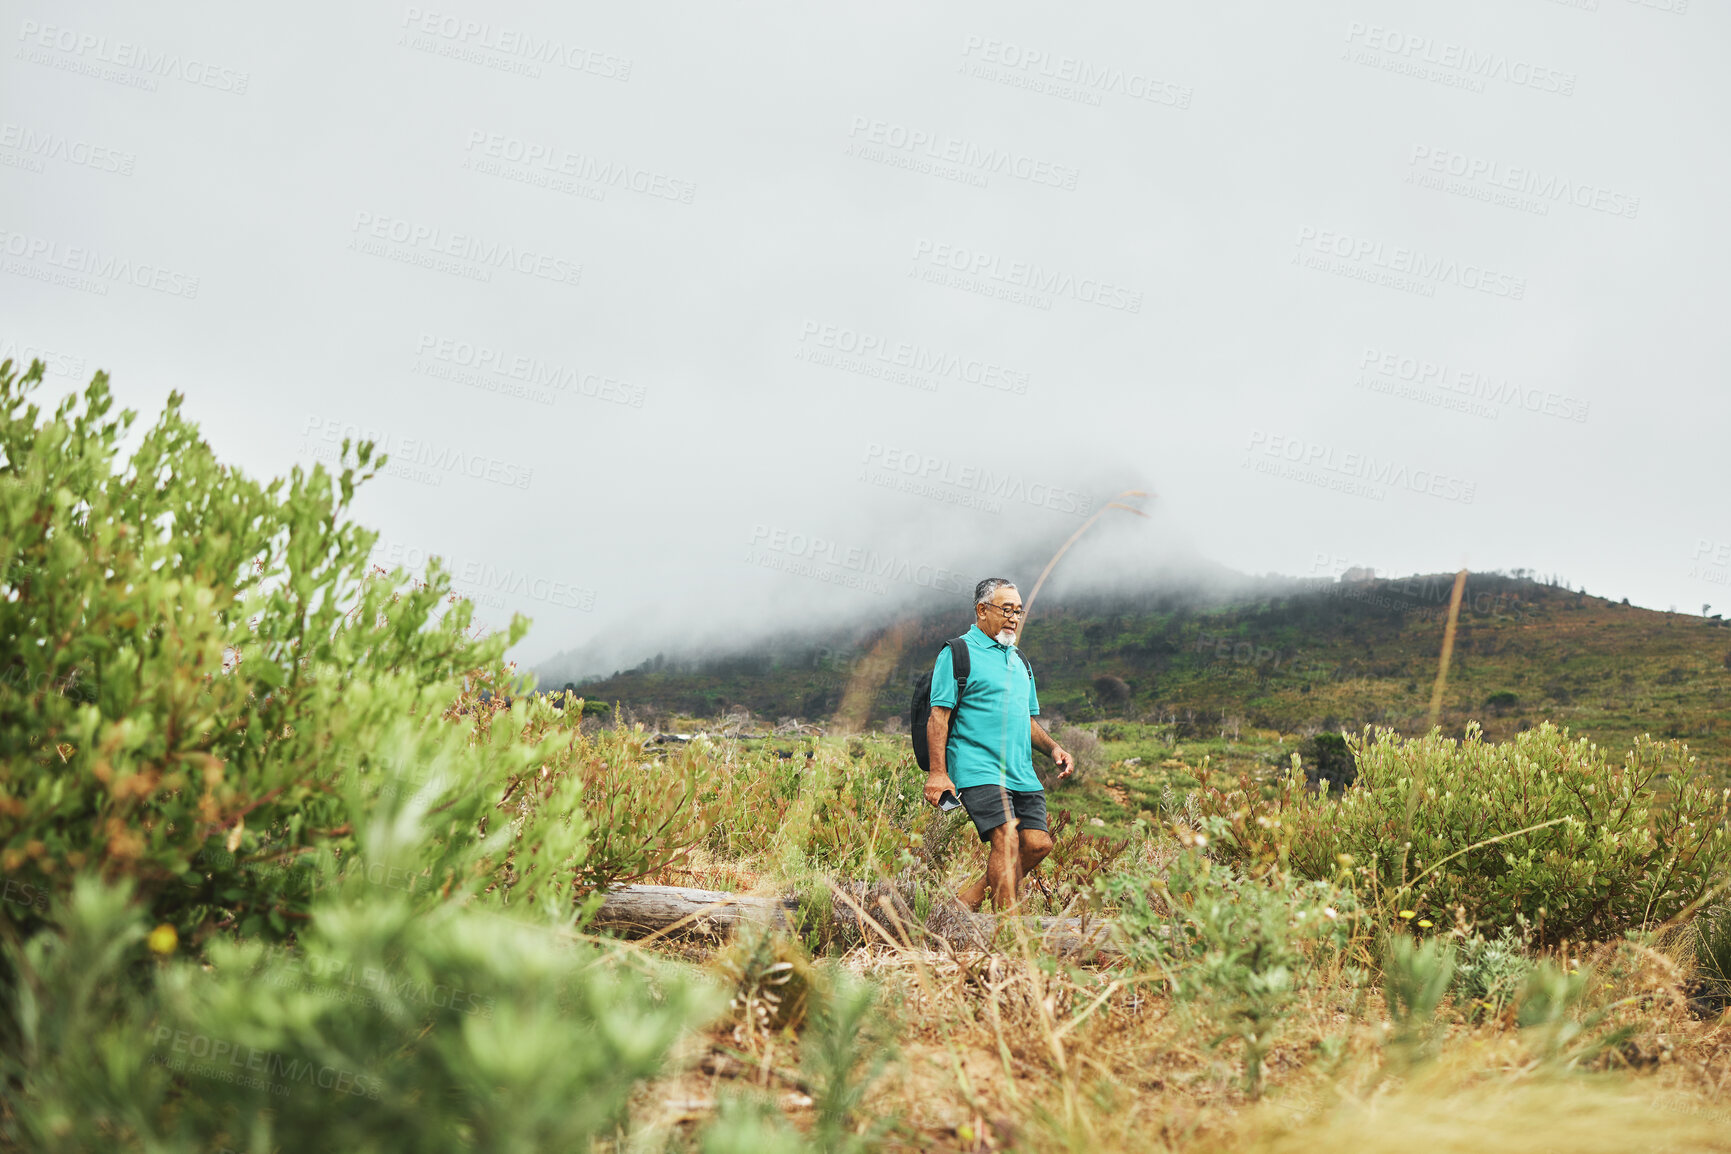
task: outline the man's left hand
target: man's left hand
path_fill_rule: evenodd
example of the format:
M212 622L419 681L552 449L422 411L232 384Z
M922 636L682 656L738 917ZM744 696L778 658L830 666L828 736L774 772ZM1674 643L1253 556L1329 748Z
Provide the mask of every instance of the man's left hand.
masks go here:
M1054 744L1050 757L1060 770L1058 776L1060 780L1066 778L1072 774L1075 768L1073 756L1061 747Z

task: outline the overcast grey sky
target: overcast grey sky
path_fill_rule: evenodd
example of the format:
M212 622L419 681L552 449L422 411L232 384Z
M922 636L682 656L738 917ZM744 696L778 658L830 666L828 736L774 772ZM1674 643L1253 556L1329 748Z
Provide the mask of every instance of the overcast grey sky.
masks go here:
M372 432L395 460L358 502L388 562L447 555L486 622L533 615L524 661L599 643L623 661L667 645L837 617L865 619L1054 547L1117 490L1153 490L1146 521L1115 514L1065 562L1068 582L1199 559L1247 572L1322 575L1359 563L1386 573L1524 567L1657 609L1731 605L1726 293L1730 16L1702 0L1528 0L1052 5L968 1L939 5L299 4L5 3L0 143L0 355L42 354L61 392L106 368L122 401L152 415L175 388L224 457L259 476L329 457L342 433Z

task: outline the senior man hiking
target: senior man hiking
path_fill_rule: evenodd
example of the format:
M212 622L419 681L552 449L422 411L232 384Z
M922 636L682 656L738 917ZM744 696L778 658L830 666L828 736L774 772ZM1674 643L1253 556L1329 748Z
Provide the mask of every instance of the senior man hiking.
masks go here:
M1040 712L1031 668L1015 646L1025 612L1016 585L1004 578L987 578L975 587L975 626L940 650L932 671L925 734L929 762L925 798L938 806L947 793L956 793L989 848L985 875L957 894L966 907L978 910L989 892L999 913L1015 907L1020 879L1033 871L1052 849L1043 788L1033 769L1032 749L1048 754L1065 778L1073 771L1073 757L1054 742L1034 717ZM957 656L965 660L965 670L958 667Z

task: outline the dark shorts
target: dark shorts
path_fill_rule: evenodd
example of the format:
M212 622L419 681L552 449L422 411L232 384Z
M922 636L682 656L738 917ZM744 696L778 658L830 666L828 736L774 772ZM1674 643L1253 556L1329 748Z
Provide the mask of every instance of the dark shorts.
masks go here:
M959 789L958 795L979 833L982 842L989 842L991 831L1007 822L1012 815L1018 820L1018 830L1034 829L1048 831L1046 802L1043 790L1024 791L1008 790L996 784L988 784Z

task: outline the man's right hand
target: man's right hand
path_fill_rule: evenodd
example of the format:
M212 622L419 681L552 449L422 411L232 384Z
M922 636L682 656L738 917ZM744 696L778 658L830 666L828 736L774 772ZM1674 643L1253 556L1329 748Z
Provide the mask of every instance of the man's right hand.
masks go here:
M935 806L939 805L941 797L948 792L956 792L959 800L959 794L947 773L938 772L930 775L925 787L924 795L929 804Z

